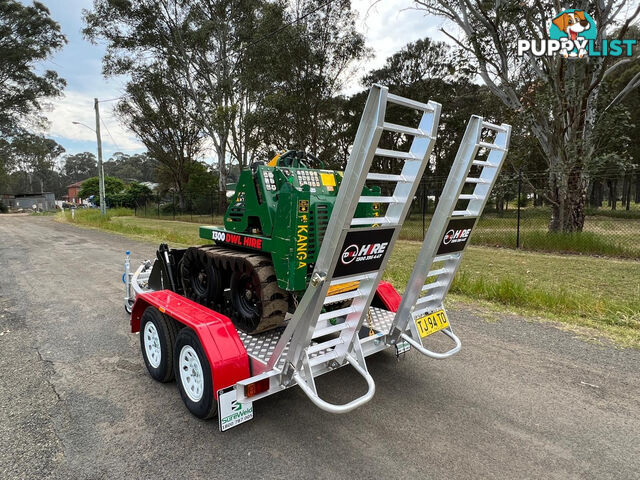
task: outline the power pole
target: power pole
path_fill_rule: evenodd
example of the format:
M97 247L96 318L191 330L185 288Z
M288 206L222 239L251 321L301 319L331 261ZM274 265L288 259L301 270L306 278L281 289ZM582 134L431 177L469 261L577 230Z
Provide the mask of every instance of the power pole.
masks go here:
M102 215L106 215L105 192L104 176L102 154L102 147L100 129L99 104L98 99L94 97L94 105L96 120L96 133L97 139L98 161L99 190L100 206L100 210Z

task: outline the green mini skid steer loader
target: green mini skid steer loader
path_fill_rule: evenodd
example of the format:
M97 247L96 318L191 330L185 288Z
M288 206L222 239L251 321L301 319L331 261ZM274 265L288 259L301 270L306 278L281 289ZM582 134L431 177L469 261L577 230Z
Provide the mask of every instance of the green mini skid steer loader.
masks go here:
M282 326L288 311L293 311L298 299L306 290L342 180L342 171L326 170L316 157L302 151L290 150L276 156L269 162L255 162L241 173L224 218L224 227L200 226L200 237L215 243L186 249L169 249L164 243L158 251L158 258L150 277L150 286L156 289L168 288L208 307L227 314L238 328L247 333L254 334ZM380 214L380 204L374 201L380 194L380 187L364 187L362 195L372 197L372 202L359 204L354 216L364 218L374 218ZM355 289L358 283L353 282L335 286L329 294L336 294Z

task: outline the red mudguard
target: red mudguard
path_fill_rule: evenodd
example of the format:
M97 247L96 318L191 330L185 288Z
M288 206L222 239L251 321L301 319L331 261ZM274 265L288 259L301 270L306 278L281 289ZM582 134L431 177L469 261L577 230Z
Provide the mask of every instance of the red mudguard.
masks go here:
M395 289L389 282L381 281L378 286L376 292L378 297L382 302L388 311L397 312L398 309L401 302L401 297Z
M229 318L205 307L169 290L162 290L138 295L134 304L131 316L131 333L139 332L141 316L148 306L156 307L163 313L194 330L198 337L208 358L212 373L214 394L217 399L217 390L233 385L237 382L250 377L249 362L248 356L243 343L239 337L235 328Z

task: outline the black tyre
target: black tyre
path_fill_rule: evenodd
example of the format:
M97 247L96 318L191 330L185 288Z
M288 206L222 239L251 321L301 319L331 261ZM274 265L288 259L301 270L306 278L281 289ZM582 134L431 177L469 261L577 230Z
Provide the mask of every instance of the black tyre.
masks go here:
M151 306L146 308L141 318L140 331L140 342L142 354L145 364L151 376L156 380L163 383L172 380L174 376L173 361L173 350L177 334L177 324L173 319L163 314L154 307Z
M230 284L231 302L235 311L234 320L237 326L242 330L249 333L256 331L261 320L262 314L262 298L261 283L256 271L252 269L247 272L234 272L231 277Z
M174 350L174 368L176 381L183 401L190 412L198 418L207 419L215 416L217 409L217 403L213 393L213 380L210 365L199 340L195 332L189 328L184 328L178 333Z
M190 299L206 306L213 306L221 301L222 291L222 275L215 266L213 261L207 256L206 252L197 247L192 247L188 249L180 263L180 274L183 290L186 297Z

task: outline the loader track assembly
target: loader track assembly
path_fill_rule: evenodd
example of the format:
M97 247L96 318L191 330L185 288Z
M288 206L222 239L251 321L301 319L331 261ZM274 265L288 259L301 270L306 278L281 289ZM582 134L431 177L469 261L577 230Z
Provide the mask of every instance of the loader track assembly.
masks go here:
M187 248L178 267L182 287L186 297L210 308L226 313L237 327L249 334L255 334L282 326L289 307L289 293L279 288L271 259L267 256L228 249L217 246L207 245Z

